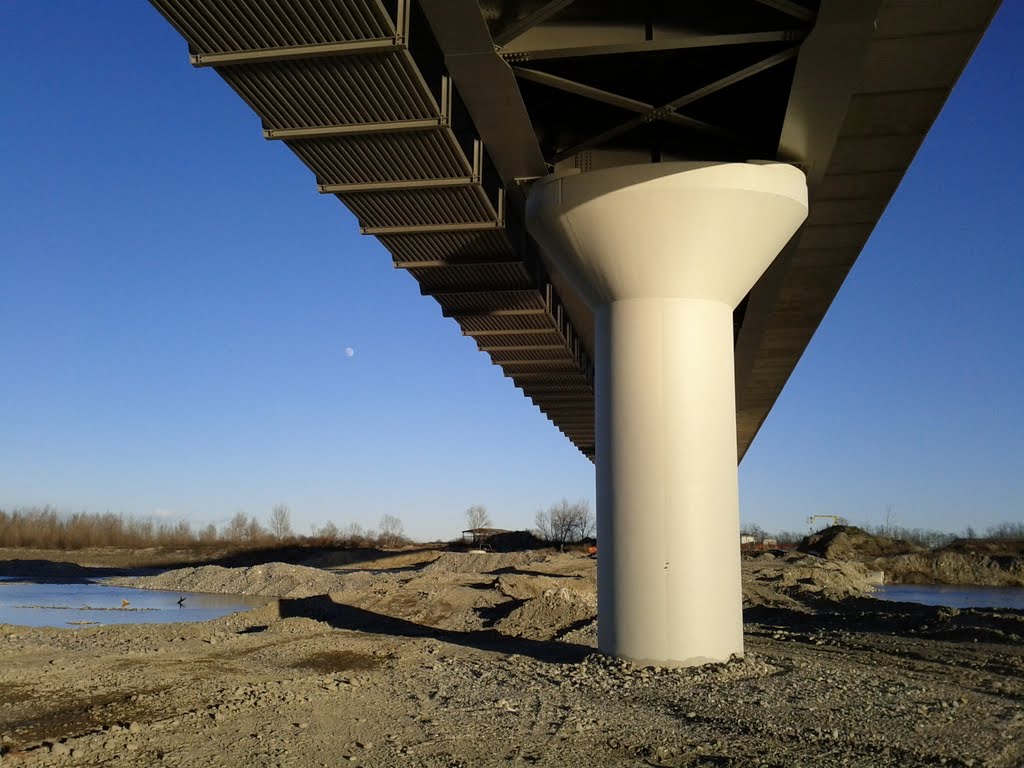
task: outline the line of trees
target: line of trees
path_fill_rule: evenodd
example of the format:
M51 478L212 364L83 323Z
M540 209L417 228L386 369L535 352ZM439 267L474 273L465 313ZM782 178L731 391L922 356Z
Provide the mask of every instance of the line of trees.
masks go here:
M357 523L350 523L342 528L330 521L320 526L314 525L311 538L313 543L322 546L339 546L349 548L370 547L374 546L393 547L409 543L409 539L405 534L404 525L400 518L387 514L381 518L378 529L367 529Z
M981 535L972 526L968 526L960 535L932 529L904 527L890 523L885 524L857 526L867 533L895 540L904 540L925 548L934 549L948 545L958 538L973 539L979 538L1003 540L1011 540L1024 539L1024 523L1006 522L987 527ZM772 536L781 545L796 545L808 534L804 532L782 530ZM751 535L760 541L770 535L762 528L754 522L743 527L743 533Z
M596 520L585 499L573 503L563 499L544 510L539 510L535 516L535 536L562 550L568 544L575 544L594 537L596 529Z
M165 521L106 513L85 513L61 514L52 506L16 509L12 511L0 510L0 548L79 549L93 547L118 547L122 548L216 546L252 547L287 544L350 547L397 547L408 542L402 520L395 515L384 514L375 530L352 522L340 528L332 521L313 527L311 536L295 535L290 510L286 504L277 504L272 509L266 524L240 510L219 529L213 523L195 530L187 521ZM561 548L594 538L596 521L585 499L572 503L564 499L536 513L534 535L552 546ZM947 532L917 528L911 529L889 525L863 527L870 533L896 539L904 539L929 548L942 547L958 537ZM982 537L970 525L961 533L961 538L1024 539L1024 522L1005 522L986 528ZM468 528L486 528L492 525L489 513L484 505L475 505L465 510ZM781 531L774 535L780 545L795 544L806 534L793 531ZM752 524L744 527L744 532L767 535L762 527Z
M313 536L299 536L293 532L290 509L285 503L273 506L266 525L242 511L237 512L220 528L212 524L196 529L186 521L165 521L106 513L85 513L61 514L52 506L0 510L0 547L74 550L93 547L114 547L121 548L218 546L253 547L286 544L363 547L377 546L394 547L408 542L401 519L393 515L383 515L377 530L364 528L353 522L341 530L332 522L313 528Z
M985 538L1003 539L1024 539L1024 522L1004 522L995 526L987 527L985 534ZM968 526L963 533L963 538L972 539L979 538L975 530L972 526Z
M105 546L131 548L154 546L177 547L190 545L201 539L203 532L197 532L185 521L159 521L147 518L126 517L110 513L93 514L81 512L63 516L53 507L47 506L9 511L0 510L0 546L24 548L59 549L75 549Z

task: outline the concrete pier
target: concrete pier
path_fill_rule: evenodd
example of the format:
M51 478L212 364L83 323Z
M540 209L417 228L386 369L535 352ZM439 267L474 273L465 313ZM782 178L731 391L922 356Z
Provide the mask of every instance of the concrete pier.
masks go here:
M534 184L527 203L528 228L548 255L555 260L594 310L596 321L596 395L599 647L602 652L641 663L682 666L721 661L743 653L732 317L734 308L802 223L807 213L806 182L800 170L786 164L677 162L628 166L550 177Z

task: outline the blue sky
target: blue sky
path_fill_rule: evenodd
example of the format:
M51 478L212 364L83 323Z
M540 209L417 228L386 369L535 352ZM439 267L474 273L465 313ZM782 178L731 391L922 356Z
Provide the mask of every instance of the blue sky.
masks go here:
M535 511L563 497L593 499L594 469L415 286L333 197L317 195L312 176L284 146L262 140L258 119L214 73L191 68L184 41L145 3L124 0L96 3L23 1L0 4L0 65L6 73L0 119L0 508L41 505L222 523L238 509L265 519L274 503L288 503L299 532L329 520L374 526L383 513L398 514L415 537L452 537L462 528L465 507L482 502L502 527L529 527ZM1024 361L1024 240L1020 226L1024 70L1017 39L1024 28L1024 4L1005 4L740 469L742 517L770 529L800 529L807 514L840 514L858 522L881 522L890 504L898 524L957 530L1024 518Z

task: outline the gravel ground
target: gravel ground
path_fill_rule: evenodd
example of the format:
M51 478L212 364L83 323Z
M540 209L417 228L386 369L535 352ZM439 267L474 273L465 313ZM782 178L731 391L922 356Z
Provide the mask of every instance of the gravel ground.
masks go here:
M201 573L207 588L248 586L290 595L257 610L201 624L112 626L73 630L0 626L0 765L249 766L679 766L1024 766L1024 612L962 611L877 601L865 596L864 570L805 557L744 562L747 657L730 663L683 670L638 668L595 654L594 561L577 555L492 556L474 561L447 554L398 566L386 560L332 573L278 564ZM197 582L193 567L155 577L176 590ZM329 594L302 594L305 584L329 576Z

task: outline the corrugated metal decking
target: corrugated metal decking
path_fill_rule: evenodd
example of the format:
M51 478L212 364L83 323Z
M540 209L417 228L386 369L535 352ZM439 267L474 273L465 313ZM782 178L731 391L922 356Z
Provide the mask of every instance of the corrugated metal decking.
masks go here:
M416 6L407 3L348 0L340 4L309 1L252 3L241 0L154 0L154 4L188 41L195 65L212 65L262 120L266 138L283 140L315 175L321 192L335 194L359 220L364 232L377 235L401 268L406 269L439 304L519 386L540 382L575 398L582 392L584 413L592 413L592 367L540 263L513 243L524 234L509 235L502 186L486 157L473 126L444 72L443 58ZM593 426L584 419L568 422L561 429L585 455L593 455ZM562 413L553 400L537 397L534 402L549 415Z

